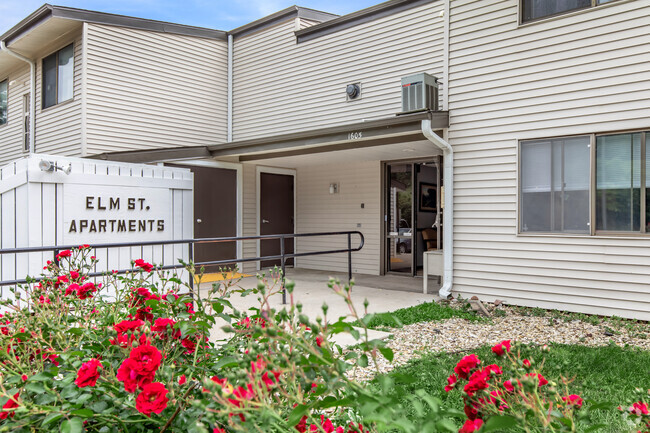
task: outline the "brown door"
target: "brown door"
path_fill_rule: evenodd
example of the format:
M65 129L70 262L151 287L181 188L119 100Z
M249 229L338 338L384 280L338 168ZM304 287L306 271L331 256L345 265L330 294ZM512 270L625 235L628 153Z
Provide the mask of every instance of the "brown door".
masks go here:
M237 237L237 172L233 169L216 168L210 167L173 165L178 167L189 168L194 174L194 238ZM194 250L194 259L195 263L220 260L237 259L236 242L220 242L217 243L196 244ZM216 272L224 268L234 268L235 264L230 265L206 266L206 272Z
M281 234L294 234L294 176L288 175L265 173L260 173L260 235ZM281 254L280 240L276 239L261 240L261 257ZM285 253L294 253L294 239L285 239ZM266 260L261 263L262 268L282 265L280 260ZM287 265L293 265L293 259L285 261Z

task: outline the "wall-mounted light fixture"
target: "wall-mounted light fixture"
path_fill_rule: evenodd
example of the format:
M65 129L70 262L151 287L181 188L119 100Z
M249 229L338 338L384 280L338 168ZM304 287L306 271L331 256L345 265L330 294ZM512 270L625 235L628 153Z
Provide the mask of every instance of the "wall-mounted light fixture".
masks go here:
M346 97L347 101L350 101L360 99L361 93L361 84L362 83L358 82L356 83L348 84L346 87Z
M65 168L59 166L54 162L53 161L41 160L39 163L39 169L42 171L46 172L50 172L61 171L67 175L71 174L71 163Z
M339 187L338 183L331 183L329 187L329 192L330 194L334 194L338 193L339 189Z

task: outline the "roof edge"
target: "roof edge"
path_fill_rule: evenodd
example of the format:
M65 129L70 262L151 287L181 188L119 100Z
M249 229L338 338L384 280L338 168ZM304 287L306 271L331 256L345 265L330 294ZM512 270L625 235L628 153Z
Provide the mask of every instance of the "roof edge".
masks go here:
M226 40L228 35L225 31L148 19L68 7L45 4L0 37L7 45L13 40L28 32L46 19L53 17L78 21L151 31L212 39Z
M338 18L338 15L294 5L282 10L249 23L229 31L228 34L238 37L246 35L274 25L285 20L298 17L317 21L324 22Z
M4 34L0 35L0 40L4 41L8 46L11 41L17 38L44 20L50 17L52 13L52 6L48 4L45 4L29 15L7 31Z
M360 10L307 28L296 31L297 43L305 42L323 36L330 34L387 16L439 0L390 0L383 3Z

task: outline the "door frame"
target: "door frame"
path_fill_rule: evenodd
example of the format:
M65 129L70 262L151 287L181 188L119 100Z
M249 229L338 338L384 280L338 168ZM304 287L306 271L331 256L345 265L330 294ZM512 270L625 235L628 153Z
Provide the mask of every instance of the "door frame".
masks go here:
M228 169L236 171L236 221L236 237L243 237L243 168L242 164L212 160L168 160L161 164L166 163L193 166ZM236 241L236 255L238 259L243 258L243 241ZM236 264L240 273L243 273L243 262L237 262ZM192 208L192 223L196 222Z
M296 217L297 209L296 205L297 203L297 188L296 179L297 170L295 169L261 166L257 165L256 168L256 235L260 237L261 215L261 174L265 173L287 175L293 176L293 202L294 206L293 225L293 232L296 232L297 221ZM260 257L261 251L261 242L259 238L256 242L256 251L257 257ZM256 261L256 269L261 271L261 261ZM294 253L296 250L296 238L294 238ZM294 267L297 267L297 258L294 258Z

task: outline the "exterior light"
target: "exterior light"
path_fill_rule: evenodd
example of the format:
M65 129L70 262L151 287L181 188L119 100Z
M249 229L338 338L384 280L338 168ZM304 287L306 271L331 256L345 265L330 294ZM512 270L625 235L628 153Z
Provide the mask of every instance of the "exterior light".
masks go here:
M338 193L338 184L336 183L331 183L329 187L329 192L330 194L334 194Z
M358 99L361 94L361 90L360 83L354 83L352 84L348 84L346 87L346 96L348 101Z
M67 168L60 167L54 162L45 160L41 160L38 165L40 170L46 172L50 172L61 171L68 175L71 173L71 164L69 164Z

